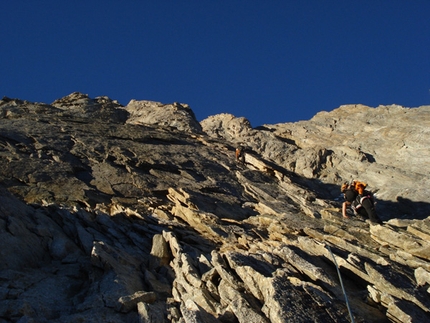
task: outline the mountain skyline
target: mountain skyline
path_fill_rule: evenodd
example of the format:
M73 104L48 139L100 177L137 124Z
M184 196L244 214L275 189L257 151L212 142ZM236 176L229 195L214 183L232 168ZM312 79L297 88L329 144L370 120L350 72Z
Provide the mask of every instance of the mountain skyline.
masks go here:
M329 1L323 3L314 0L297 3L292 1L264 3L252 1L244 5L237 1L228 2L188 1L179 4L173 1L137 2L94 1L88 2L60 3L49 0L39 4L20 0L0 5L5 14L0 21L0 40L4 45L0 57L0 95L48 103L74 92L87 93L90 97L107 96L126 106L131 99L155 101L165 103L180 102L190 105L200 122L208 116L224 112L246 117L255 126L311 119L319 111L330 111L344 104L362 104L370 106L397 104L408 107L415 107L430 104L430 59L430 22L426 14L430 11L430 1L381 1L377 3L365 0L360 3Z

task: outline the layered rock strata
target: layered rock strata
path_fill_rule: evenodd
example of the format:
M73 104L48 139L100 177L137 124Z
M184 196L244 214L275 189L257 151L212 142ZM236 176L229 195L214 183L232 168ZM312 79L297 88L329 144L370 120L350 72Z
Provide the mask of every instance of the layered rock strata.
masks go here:
M342 182L357 179L365 181L381 202L379 206L382 216L388 220L391 216L406 218L426 217L430 212L429 204L430 188L430 171L428 167L430 156L429 144L430 138L430 105L417 108L406 108L396 105L373 108L361 105L344 105L330 112L321 112L308 121L270 125L253 128L247 119L234 117L230 114L222 114L209 117L201 122L203 130L214 138L222 138L237 144L246 144L250 150L286 169L309 179L317 179L327 184L337 184L332 190L318 191L333 199L338 193L338 187Z
M430 223L427 200L405 180L402 188L386 186L380 189L381 204L385 204L384 225L374 225L357 216L345 221L341 218L338 184L351 175L344 163L365 168L372 164L364 179L371 182L377 171L386 168L374 185L389 182L390 177L399 174L402 152L392 156L393 162L386 156L388 143L379 143L383 156L372 150L373 162L353 154L340 161L338 147L347 146L353 151L359 143L359 137L351 144L339 141L343 135L333 130L330 143L322 151L324 130L319 137L313 125L321 118L330 119L327 113L318 115L307 123L275 125L253 130L246 119L225 115L210 117L199 125L188 106L132 101L126 108L106 97L92 99L80 93L74 93L49 105L5 98L0 101L0 242L0 322L212 322L350 322L353 315L355 322L424 322L430 320ZM403 171L412 177L420 175L423 182L428 181L428 173L417 166L421 161L412 154L407 160L415 166ZM234 156L235 144L244 141L251 146L243 163L237 163ZM299 144L300 129L312 126L315 144ZM427 140L407 142L411 149L425 149ZM408 203L389 199L407 190ZM361 144L364 156L371 153L366 139ZM419 108L410 113L427 115L428 108ZM428 119L414 125L422 130ZM403 211L390 213L390 205Z

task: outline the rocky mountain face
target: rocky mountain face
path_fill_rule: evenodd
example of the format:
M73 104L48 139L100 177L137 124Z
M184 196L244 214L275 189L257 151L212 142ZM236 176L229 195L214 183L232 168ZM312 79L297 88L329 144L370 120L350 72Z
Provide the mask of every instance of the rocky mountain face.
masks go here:
M179 323L210 322L430 322L430 202L428 161L430 156L430 106L411 109L396 106L372 108L362 106L343 106L331 112L321 112L309 121L252 127L246 119L224 114L209 117L199 123L187 104L132 101L126 107L106 97L90 98L82 93L73 93L50 104L3 98L0 105L0 322L174 322ZM378 197L377 212L384 223L375 225L358 216L342 219L339 184L355 178L366 181ZM244 162L236 162L234 148L241 143L247 146Z

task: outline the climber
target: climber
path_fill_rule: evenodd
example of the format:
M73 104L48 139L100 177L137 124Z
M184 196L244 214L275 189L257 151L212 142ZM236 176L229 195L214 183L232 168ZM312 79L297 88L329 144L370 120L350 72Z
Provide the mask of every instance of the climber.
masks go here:
M236 154L236 161L239 162L244 163L245 161L245 147L242 145L238 145L240 146L237 146L235 154Z
M358 195L357 191L355 189L355 181L353 181L350 183L345 182L341 187L341 192L343 193L345 201L342 204L342 212L343 218L344 218L348 219L349 217L347 214L347 208L352 205L352 204L356 199Z
M342 205L342 214L344 218L349 218L346 211L348 206L352 208L355 214L359 214L363 217L367 217L373 223L383 224L379 218L376 213L375 207L375 203L373 195L370 191L366 190L367 184L357 181L352 181L350 184L346 183L342 184L341 190L345 197L345 201Z

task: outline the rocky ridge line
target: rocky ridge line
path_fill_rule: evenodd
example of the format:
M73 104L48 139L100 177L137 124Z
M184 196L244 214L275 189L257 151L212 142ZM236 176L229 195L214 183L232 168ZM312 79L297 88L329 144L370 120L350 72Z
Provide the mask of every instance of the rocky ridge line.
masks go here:
M355 322L422 322L429 320L430 264L430 220L426 211L428 201L418 205L411 193L405 219L385 213L383 225L373 225L357 217L345 222L340 216L336 188L345 171L335 157L336 150L328 154L299 144L294 129L287 133L283 125L265 126L263 130L252 129L245 119L226 116L237 124L236 133L224 125L208 129L208 122L227 115L214 116L203 122L200 130L192 113L182 119L184 108L148 102L137 103L139 115L104 96L94 99L79 93L74 93L49 105L5 98L0 101L0 180L0 240L4 247L0 253L0 322L73 322L80 321L103 322L349 322L349 315L335 265L339 266ZM252 150L246 156L244 166L234 161L234 144L248 138ZM292 162L279 162L269 151L290 152ZM314 164L299 161L307 148L310 152L309 159L320 156ZM348 158L349 164L358 165L359 154ZM336 170L339 180L330 182L330 174ZM382 196L397 195L388 186ZM333 169L329 170L328 156L332 156ZM419 205L418 215L410 211ZM379 158L377 152L373 156L377 165ZM391 177L391 171L379 175ZM343 146L335 142L330 147Z

